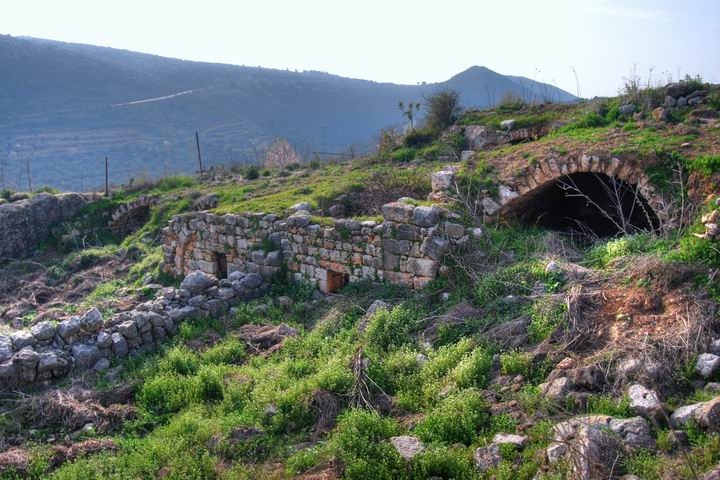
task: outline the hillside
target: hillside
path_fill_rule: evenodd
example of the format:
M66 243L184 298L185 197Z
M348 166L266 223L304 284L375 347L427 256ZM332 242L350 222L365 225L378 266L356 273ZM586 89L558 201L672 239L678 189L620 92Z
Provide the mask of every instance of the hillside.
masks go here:
M193 132L199 131L206 165L254 162L263 150L277 136L287 137L305 157L312 158L312 151L322 150L347 152L351 144L360 152L371 148L379 128L401 123L397 101L421 100L424 94L448 86L459 91L464 106L484 107L498 102L507 92L536 100L572 101L574 96L554 87L518 77L507 77L482 67L473 67L443 83L423 85L397 85L345 78L318 72L296 72L185 61L114 49L28 38L0 36L0 60L5 67L0 83L0 157L5 163L5 184L15 189L27 187L25 158L32 157L33 187L50 186L68 190L96 187L103 183L102 158L111 157L111 180L125 183L129 178L195 172L197 164Z
M465 111L442 129L421 129L384 140L379 153L332 165L300 164L260 172L252 168L193 177L181 176L116 189L110 198L87 198L49 228L28 228L10 240L34 239L29 254L0 262L0 478L405 479L714 479L720 471L720 276L720 86L689 80L583 104L503 102L495 108ZM22 223L50 204L69 201L43 193L27 198L17 194L0 207L0 219Z

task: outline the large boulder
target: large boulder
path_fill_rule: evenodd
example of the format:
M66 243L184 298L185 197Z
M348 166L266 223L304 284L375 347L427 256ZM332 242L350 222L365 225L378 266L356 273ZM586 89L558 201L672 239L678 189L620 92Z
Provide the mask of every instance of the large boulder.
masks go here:
M201 271L193 271L184 278L180 288L188 291L193 295L199 295L205 293L210 288L218 284L218 279L215 277Z

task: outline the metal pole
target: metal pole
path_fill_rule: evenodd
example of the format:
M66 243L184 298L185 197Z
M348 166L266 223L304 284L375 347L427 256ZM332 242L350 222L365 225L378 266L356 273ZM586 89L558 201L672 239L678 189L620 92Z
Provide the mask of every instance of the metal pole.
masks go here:
M108 158L106 155L105 160L105 196L109 198L109 190L108 171Z
M200 173L203 173L203 166L201 157L201 153L198 132L195 133L196 139L196 141L198 158Z

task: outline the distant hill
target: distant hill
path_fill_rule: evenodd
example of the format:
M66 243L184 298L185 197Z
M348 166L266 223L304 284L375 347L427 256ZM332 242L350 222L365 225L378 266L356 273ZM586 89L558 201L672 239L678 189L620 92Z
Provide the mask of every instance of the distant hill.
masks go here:
M87 188L102 184L102 158L110 156L112 182L123 182L132 177L189 172L196 170L195 131L199 131L205 164L252 163L276 136L287 137L306 158L315 150L346 151L353 143L358 151L371 149L373 137L381 127L401 124L397 101L421 100L424 95L447 86L460 92L462 106L485 107L496 103L508 92L533 100L574 101L574 95L552 86L521 77L504 76L483 67L473 67L440 84L400 85L345 78L321 72L300 72L186 61L108 48L23 37L0 36L0 141L0 161L6 187L27 188L26 159L30 157L33 187L47 185L65 189Z

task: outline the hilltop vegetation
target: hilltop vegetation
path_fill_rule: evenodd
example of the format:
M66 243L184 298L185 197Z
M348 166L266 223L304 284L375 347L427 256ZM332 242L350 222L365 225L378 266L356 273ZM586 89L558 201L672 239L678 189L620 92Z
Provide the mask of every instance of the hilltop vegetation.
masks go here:
M679 207L679 216L661 218L663 229L603 238L572 230L553 231L498 216L487 222L463 201L445 204L466 227L477 227L483 233L443 260L444 274L419 292L388 285L353 284L326 298L307 285L276 280L269 295L221 315L189 321L161 349L113 365L109 373L87 373L68 385L54 385L5 402L0 415L0 474L8 478L212 478L491 479L577 478L582 467L592 479L633 473L643 479L700 478L720 462L717 416L698 413L679 420L680 407L707 401L711 413L717 407L719 369L698 369L698 358L718 351L717 303L720 299L718 240L708 227L716 218L720 172L720 130L717 104L667 109L665 118L653 118L657 107L631 95L578 105L530 104L511 98L494 109L464 111L449 125L423 126L403 135L386 130L378 155L337 164L300 164L285 169L216 171L200 177L175 177L122 189L61 227L38 260L50 268L32 278L61 286L98 269L115 272L94 285L77 311L94 305L109 313L156 296L153 283L174 283L157 269L162 257L157 237L171 215L190 211L193 200L207 194L218 194L217 214L250 210L284 214L297 202L308 201L316 222L330 224L329 208L341 204L347 217L365 219L379 215L378 206L406 195L423 204L431 189L429 175L449 163L458 166L458 191L497 198L500 187L548 157L563 159L600 151L642 169L665 201ZM104 230L109 210L142 194L159 197L144 227L122 240ZM290 327L271 346L247 341L247 330L258 325ZM501 140L469 153L466 125L481 126ZM87 429L70 420L86 408L98 413ZM658 401L650 406L638 401L635 385L654 391ZM588 435L593 448L573 454L583 436ZM497 132L528 130L520 142ZM577 436L567 435L568 420L577 417ZM53 313L52 306L40 305L34 315ZM701 84L711 100L718 88Z

